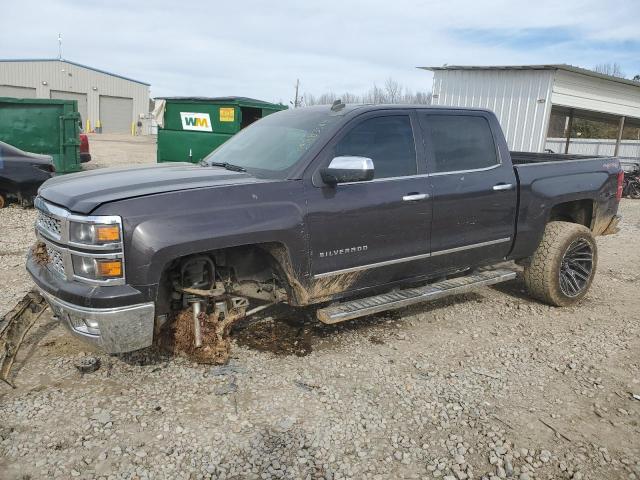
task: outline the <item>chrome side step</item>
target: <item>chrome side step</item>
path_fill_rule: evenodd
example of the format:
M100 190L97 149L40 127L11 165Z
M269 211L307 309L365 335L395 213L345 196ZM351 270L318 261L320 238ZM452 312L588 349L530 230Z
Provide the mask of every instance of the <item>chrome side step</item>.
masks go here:
M317 310L317 317L322 323L333 324L376 313L401 308L418 303L434 300L450 295L464 293L481 286L491 285L511 280L516 277L516 272L508 269L501 269L480 272L415 288L395 291L366 298L348 301Z

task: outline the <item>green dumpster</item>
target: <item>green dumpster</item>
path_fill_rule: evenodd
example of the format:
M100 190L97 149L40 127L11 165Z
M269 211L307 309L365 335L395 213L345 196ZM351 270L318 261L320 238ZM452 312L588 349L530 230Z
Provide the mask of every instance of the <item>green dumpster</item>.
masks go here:
M196 163L244 127L267 115L287 108L286 106L243 97L218 97L214 98L196 97L167 97L159 99L165 101L162 124L158 131L157 162L180 162L189 161Z
M57 173L67 173L81 170L79 147L79 116L76 100L39 99L23 99L0 97L0 140L28 152L52 155Z

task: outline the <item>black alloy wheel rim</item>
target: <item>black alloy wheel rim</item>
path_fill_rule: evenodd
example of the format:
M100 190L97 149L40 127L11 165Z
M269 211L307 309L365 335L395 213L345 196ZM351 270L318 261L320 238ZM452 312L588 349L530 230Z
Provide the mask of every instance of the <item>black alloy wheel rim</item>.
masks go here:
M585 239L578 239L571 243L562 258L559 275L560 287L563 293L569 297L575 297L581 294L587 287L591 278L593 270L593 249L591 244Z

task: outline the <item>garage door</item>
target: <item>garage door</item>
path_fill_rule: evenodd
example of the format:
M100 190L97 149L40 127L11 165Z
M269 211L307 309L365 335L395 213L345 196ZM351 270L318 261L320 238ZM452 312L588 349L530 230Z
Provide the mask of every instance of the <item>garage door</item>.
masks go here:
M133 99L129 98L106 96L100 96L99 102L100 106L99 114L103 133L130 133L132 120L133 108Z
M86 128L87 112L87 95L80 93L70 92L51 90L50 95L51 99L76 100L78 105L78 112L80 113L83 124Z
M0 85L0 97L26 98L36 98L36 88L21 87L4 85Z

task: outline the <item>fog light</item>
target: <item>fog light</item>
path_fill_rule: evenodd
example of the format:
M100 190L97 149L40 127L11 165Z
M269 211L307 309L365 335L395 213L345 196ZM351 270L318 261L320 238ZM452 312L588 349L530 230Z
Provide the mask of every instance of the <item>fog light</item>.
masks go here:
M79 331L83 331L86 327L84 320L84 319L78 316L72 314L68 314L66 315L73 329Z
M99 325L98 322L92 319L87 319L89 318L85 319L84 320L85 324L90 328L99 329Z
M76 331L80 333L92 335L100 335L100 331L98 322L92 319L88 318L72 313L68 313L67 317L72 328Z
M99 335L100 331L98 322L92 319L85 318L84 321L86 328L87 333L95 335Z

